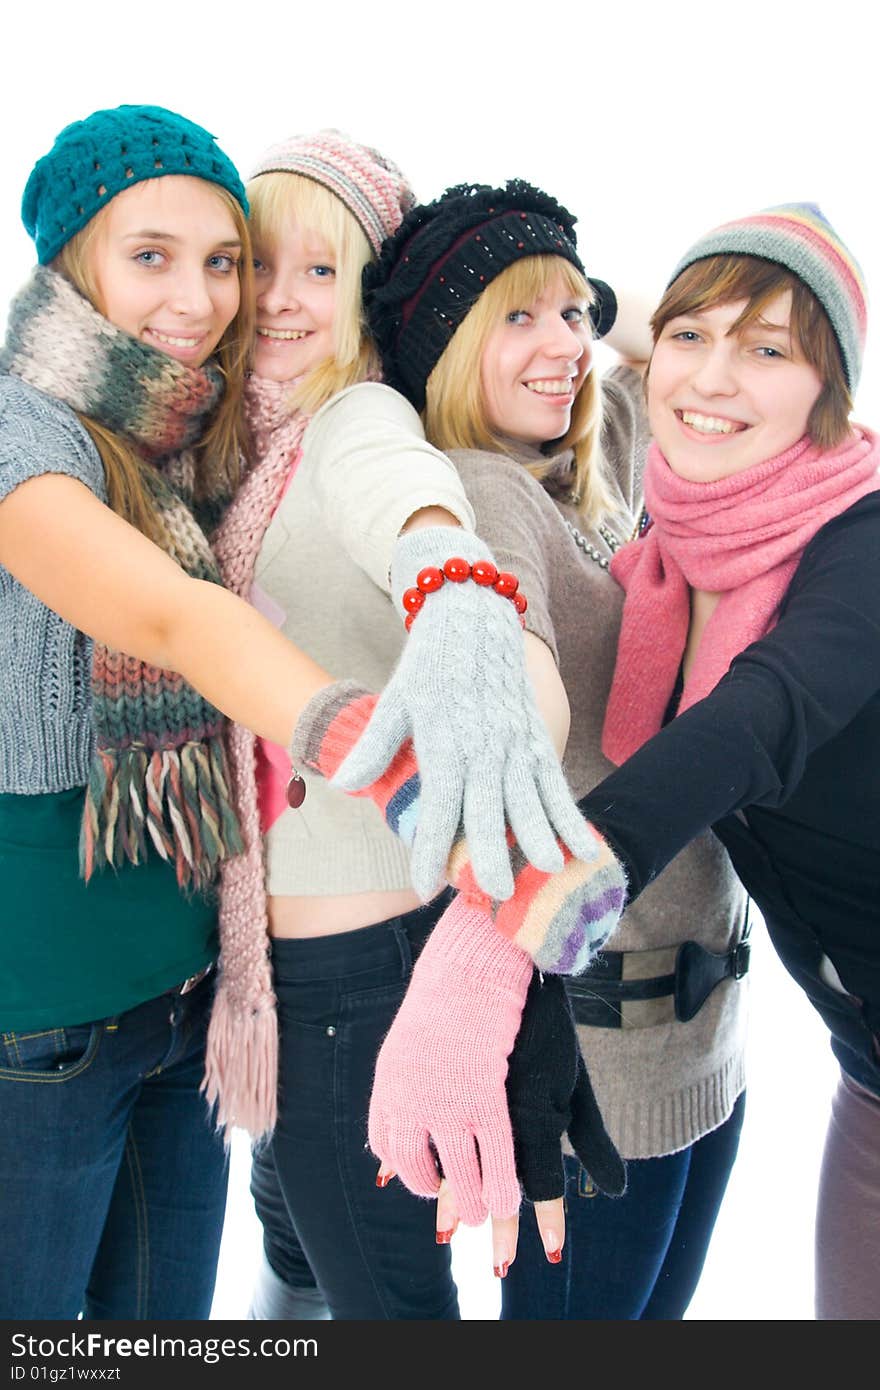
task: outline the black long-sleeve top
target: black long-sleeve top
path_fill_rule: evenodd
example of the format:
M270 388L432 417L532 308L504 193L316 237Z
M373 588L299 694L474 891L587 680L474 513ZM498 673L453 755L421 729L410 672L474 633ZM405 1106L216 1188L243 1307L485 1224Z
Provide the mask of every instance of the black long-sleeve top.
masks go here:
M737 872L761 912L782 959L831 1027L835 1053L856 1079L880 1093L880 751L880 492L872 493L821 528L805 550L771 632L742 652L710 695L672 721L578 804L623 858L634 898L693 836L710 824L727 848ZM832 961L847 993L827 985L823 956Z

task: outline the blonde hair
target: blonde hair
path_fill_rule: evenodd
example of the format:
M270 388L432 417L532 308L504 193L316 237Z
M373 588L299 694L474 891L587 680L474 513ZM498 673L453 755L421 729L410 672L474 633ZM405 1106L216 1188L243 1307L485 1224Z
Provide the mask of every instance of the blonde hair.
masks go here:
M481 386L481 363L488 337L510 312L532 304L560 277L567 292L590 305L594 297L586 278L566 259L557 255L528 256L511 264L492 281L466 315L428 378L423 417L427 439L439 449L488 449L494 452L508 452L508 446L488 425ZM552 442L554 454L570 448L574 453L574 475L569 495L586 521L595 522L614 506L605 473L604 461L599 447L602 415L601 389L595 372L589 371L573 404L569 428L564 437ZM528 464L530 473L543 480L553 466L549 457L547 463Z
M367 236L351 212L335 194L321 184L305 176L285 170L258 175L247 188L251 209L251 232L256 248L282 245L293 219L305 236L310 234L320 240L334 260L336 272L336 298L333 331L333 354L311 370L291 394L291 406L311 414L345 387L379 375L379 359L369 334L363 310L361 283L363 269L374 256Z
M196 463L194 489L196 501L222 490L232 495L240 482L242 459L246 452L246 437L243 426L242 403L244 380L250 361L254 330L253 260L248 225L240 204L226 189L208 184L231 213L241 245L241 255L237 270L240 287L240 307L223 335L216 351L216 363L226 383L219 407L204 435L193 447ZM142 473L143 464L131 445L122 437L89 416L78 415L94 442L103 463L110 508L153 540L159 537L155 507ZM100 299L93 273L94 245L112 199L62 248L52 264L101 313Z

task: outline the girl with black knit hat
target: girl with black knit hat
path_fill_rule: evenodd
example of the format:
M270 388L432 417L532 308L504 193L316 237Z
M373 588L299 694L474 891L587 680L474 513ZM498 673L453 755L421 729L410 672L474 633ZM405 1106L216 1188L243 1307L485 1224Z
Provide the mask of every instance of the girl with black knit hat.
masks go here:
M39 266L11 306L0 380L0 599L5 660L0 666L0 887L6 911L0 945L1 1262L0 1317L204 1318L209 1314L225 1199L227 1158L200 1096L218 947L217 882L228 905L253 834L240 794L243 749L220 711L285 747L309 698L328 690L348 722L339 762L366 728L366 753L378 776L409 732L424 752L422 864L443 863L476 767L459 759L452 781L437 765L437 715L412 701L414 662L387 687L395 727L374 728L364 699L353 718L346 693L247 604L221 587L236 577L209 542L241 479L241 389L252 338L251 261L245 190L232 164L204 129L161 107L124 106L69 125L30 175L23 202L24 223L36 242ZM243 1071L252 1090L241 1115L263 1122L275 1093L275 1017L265 938L242 938L225 915L220 932L222 986L212 1032L209 1096L237 1118ZM476 833L488 885L507 862L502 823ZM531 852L545 861L561 858L551 809L529 820ZM531 769L554 780L557 813L576 819L548 737ZM479 786L500 789L504 758L495 770L479 767ZM506 599L494 596L498 622L511 632ZM387 806L384 782L366 791Z
M867 328L866 289L856 260L820 210L812 204L789 204L726 223L699 239L682 258L652 319L654 347L646 380L653 441L646 463L645 496L650 526L610 562L625 595L620 637L601 739L606 756L619 766L579 802L612 848L628 887L623 922L658 889L684 847L711 826L763 918L780 958L826 1023L842 1071L830 1118L819 1185L816 1224L816 1313L818 1318L872 1320L879 1316L880 1148L880 992L877 944L880 850L876 754L880 740L880 544L880 446L874 432L850 420ZM583 988L604 1006L618 1003L628 981L609 980L601 958L584 977ZM675 984L693 974L690 947L675 960ZM694 979L675 1004L686 1017ZM730 963L735 975L746 965L740 949Z
M600 740L623 601L608 566L639 524L646 431L640 363L650 348L647 333L618 340L630 361L599 378L592 361L593 343L615 325L616 300L608 287L584 272L570 213L528 183L512 182L502 188L459 186L409 215L367 279L367 306L387 377L422 411L427 437L455 461L483 534L505 568L515 571L528 602L524 621L557 660L572 711L565 768L575 792L583 793L608 771ZM515 1264L515 1231L495 1221L495 1256L505 1318L599 1318L682 1317L697 1281L736 1150L743 1112L745 987L728 965L745 932L745 898L718 843L707 833L681 855L624 918L602 962L612 986L607 1003L585 990L572 997L580 1044L608 1133L627 1163L626 1195L607 1147L583 1144L583 1115L590 1110L581 1072L573 1111L567 1095L579 1070L542 1006L531 1007L511 1059L511 1106L520 1178L527 1196L538 1201L538 1226L527 1220ZM483 1154L503 1143L502 1128L476 1116L500 1090L517 1020L508 1018L509 1033L489 1039L481 1010L469 1013L470 1033L446 1025L449 993L469 991L482 1006L499 978L522 999L532 975L529 951L545 971L569 973L587 964L564 938L539 945L528 925L508 919L506 956L474 925L466 941L446 939L437 927L378 1062L370 1119L372 1149L408 1186L425 1194L437 1189L435 1166L424 1147L430 1134L465 1220L508 1216L518 1205L518 1188L489 1181ZM555 1136L565 1127L581 1161L567 1156L567 1239L559 1204L542 1204L560 1192L558 1143L538 1124L547 1089L558 1098ZM706 970L685 1023L672 980L676 956L686 942ZM601 901L616 922L626 888L606 868ZM441 1198L438 1224L448 1228L454 1208ZM469 1137L481 1122L479 1161Z

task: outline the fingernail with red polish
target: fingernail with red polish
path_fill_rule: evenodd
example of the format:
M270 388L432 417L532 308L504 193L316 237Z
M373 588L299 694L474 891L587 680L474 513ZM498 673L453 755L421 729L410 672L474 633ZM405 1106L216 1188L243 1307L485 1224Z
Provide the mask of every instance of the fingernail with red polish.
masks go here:
M509 1262L505 1260L503 1264L494 1266L494 1273L497 1278L505 1278L509 1268Z
M450 1243L454 1232L454 1227L447 1230L437 1230L435 1237L437 1244L446 1244Z
M389 1172L385 1174L378 1174L376 1178L376 1186L380 1188L385 1188L390 1182L394 1174Z
M556 1234L550 1230L543 1233L543 1239L546 1257L550 1263L557 1264L561 1262L562 1254L561 1242Z

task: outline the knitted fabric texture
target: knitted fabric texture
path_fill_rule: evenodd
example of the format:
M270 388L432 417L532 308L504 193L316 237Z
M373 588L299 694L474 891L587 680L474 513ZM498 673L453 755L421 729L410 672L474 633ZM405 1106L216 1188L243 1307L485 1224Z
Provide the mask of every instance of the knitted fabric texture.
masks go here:
M863 274L854 257L817 206L809 203L796 203L770 208L748 217L723 224L700 238L680 260L670 279L669 285L692 263L708 257L729 254L754 256L779 264L800 278L816 297L826 312L839 344L845 372L851 393L855 392L860 376L867 326L867 298Z
M536 702L526 666L522 628L515 606L493 590L470 581L445 583L429 597L412 626L400 659L383 691L368 729L333 778L333 785L349 792L370 786L384 771L405 737L412 736L421 776L421 807L410 863L412 885L424 902L431 899L444 876L448 857L462 822L478 883L496 899L510 898L514 886L505 839L505 822L510 824L527 859L550 873L562 868L557 835L580 857L590 858L593 846L574 802ZM406 615L400 599L424 566L440 566L453 554L470 563L493 558L482 541L460 528L436 526L413 530L398 537L392 558L391 589L396 612Z
M626 592L616 666L603 729L603 751L612 762L621 763L661 728L681 663L690 625L690 587L722 594L705 629L678 708L681 713L709 693L724 675L734 657L776 625L779 608L804 549L819 528L867 494L880 489L880 440L865 428L857 426L843 444L823 453L806 436L781 454L743 472L712 483L697 483L677 477L655 444L649 450L645 479L645 502L652 524L644 536L619 550L611 565L612 574Z
M613 930L626 902L626 881L622 868L605 842L589 827L597 851L590 863L572 857L563 844L559 847L565 866L557 873L542 872L529 863L511 836L508 841L515 886L511 897L503 902L493 901L476 883L466 842L458 841L448 863L449 880L470 904L492 919L500 935L529 954L544 971L574 975L584 970ZM364 732L376 707L377 696L362 690L354 681L345 681L318 692L300 716L291 747L292 757L330 780ZM405 741L380 778L357 795L368 796L382 812L390 828L411 845L419 815L420 778L412 741Z
M370 1150L391 1167L408 1189L427 1198L436 1195L439 1179L434 1149L456 1197L462 1221L478 1225L488 1213L504 1218L519 1210L520 1197L505 1090L508 1059L516 1037L532 972L530 957L495 934L490 920L458 895L438 921L415 966L407 992L378 1056L370 1105L368 1130Z
M35 240L39 263L46 264L118 193L138 182L169 175L187 175L210 181L227 190L238 201L247 216L248 206L243 184L232 162L217 145L213 135L178 114L157 106L127 105L99 111L62 129L49 152L36 163L27 181L22 202L22 219L29 235Z
M272 172L290 172L309 178L325 187L347 207L362 228L375 254L379 253L383 240L396 230L402 217L414 204L414 196L407 180L398 167L374 149L352 140L336 129L324 129L313 135L293 136L270 147L257 162L250 175L250 179Z
M576 247L575 218L553 198L526 182L513 180L498 188L477 184L452 186L434 202L413 208L385 244L377 263L364 270L364 299L371 330L381 353L385 381L405 394L418 411L424 407L427 380L455 332L482 292L506 267L528 255L560 255L586 275ZM616 298L605 282L589 279L595 299L589 310L596 338L611 329L616 315Z
M525 1196L533 1202L563 1197L566 1183L560 1139L566 1133L575 1153L596 1188L609 1196L621 1196L626 1186L626 1166L606 1131L577 1037L574 1020L562 977L535 972L531 981L517 1038L511 1055L506 1084L517 1171Z
M220 960L219 979L209 1028L204 1089L228 1144L233 1126L241 1126L256 1140L273 1129L277 1112L277 1021L271 975L264 859L255 764L256 744L255 735L238 723L229 729L228 744L244 841L244 853L222 866L220 909ZM246 387L245 408L259 462L248 476L213 539L215 555L227 588L244 597L248 595L263 538L298 456L309 416L291 411L286 401L290 388L251 377Z
M92 672L92 712L96 744L85 802L80 848L81 871L87 880L96 868L143 862L149 840L162 858L175 862L180 886L202 889L213 881L222 861L243 847L230 793L222 714L174 672L162 670L94 642ZM193 498L195 464L191 454L174 452L199 437L220 397L223 382L215 368L190 369L113 327L62 277L42 267L12 304L1 368L124 436L144 462L142 475L154 502L162 548L191 576L219 583L220 577ZM204 498L204 513L209 514L227 501L225 495Z

